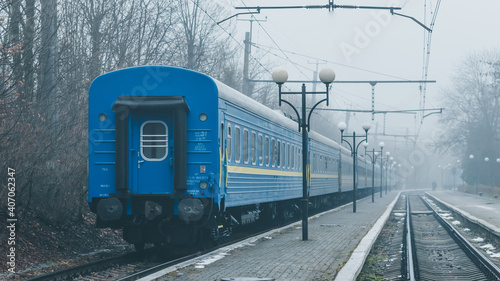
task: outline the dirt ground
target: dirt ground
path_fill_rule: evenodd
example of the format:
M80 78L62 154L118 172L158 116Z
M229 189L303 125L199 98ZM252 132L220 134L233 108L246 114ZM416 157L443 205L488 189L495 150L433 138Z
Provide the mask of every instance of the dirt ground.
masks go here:
M94 228L95 214L89 212L83 215L81 219L66 225L52 226L33 218L18 220L16 224L15 235L15 246L3 243L8 241L10 231L4 228L0 232L1 249L0 262L0 280L22 280L32 276L87 262L92 260L132 250L132 248L121 238L122 234L120 230L98 229ZM15 275L7 271L10 267L7 254L11 253L11 247L15 247Z

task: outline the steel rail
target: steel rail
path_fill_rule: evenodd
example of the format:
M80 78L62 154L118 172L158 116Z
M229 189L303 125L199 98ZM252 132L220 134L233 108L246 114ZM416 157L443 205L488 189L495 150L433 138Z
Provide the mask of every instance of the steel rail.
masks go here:
M484 274L491 280L500 280L500 268L497 266L486 257L473 245L462 235L447 221L441 217L438 213L426 200L422 200L429 209L433 211L433 214L436 219L456 242L460 247L469 257Z
M104 268L108 268L116 264L120 264L132 262L139 259L138 255L134 252L135 253L129 253L116 257L112 257L95 261L88 263L67 268L57 271L34 277L26 280L27 281L42 281L65 280L82 275L88 274L94 271L100 270Z
M409 197L407 194L406 199L406 209L405 234L405 238L404 236L405 241L404 246L405 244L405 256L406 260L405 267L403 267L404 272L402 273L406 280L412 281L416 281L415 275L416 269L418 272L418 265L416 265L417 259L413 257L415 257L414 246L413 248L414 243L412 227L411 220L411 207Z
M118 281L128 281L137 280L155 273L167 268L200 256L200 253L196 253L166 262L161 264L132 274L119 279L116 280Z

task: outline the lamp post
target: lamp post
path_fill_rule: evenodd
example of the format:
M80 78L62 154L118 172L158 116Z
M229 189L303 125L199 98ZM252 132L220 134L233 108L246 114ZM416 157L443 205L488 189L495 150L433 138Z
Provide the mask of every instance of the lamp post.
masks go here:
M380 154L381 156L383 152L383 148L385 145L384 141L379 143L380 151L375 151L375 148L372 149L372 155L366 152L366 148L368 147L368 142L365 142L363 145L365 148L365 155L369 156L372 166L372 202L374 202L374 192L375 194L374 187L375 165L377 159ZM380 192L380 197L382 197L382 189Z
M391 188L392 184L392 172L395 168L396 165L395 162L391 164L389 168L389 189L390 193L392 190Z
M349 136L344 136L344 130L345 130L347 126L345 122L341 122L337 125L341 133L341 143L346 142L349 146L351 150L351 153L353 157L353 213L356 213L356 196L357 188L356 181L357 153L360 144L364 142L367 142L368 130L370 129L370 125L368 124L363 125L362 127L365 132L365 136L362 136L363 139L358 143L356 141L356 135L355 131L353 131L353 135ZM352 145L346 140L344 139L347 137L351 137L353 138Z
M386 177L385 192L386 196L388 194L387 187L388 168L387 166L389 161L390 161L390 152L387 151L386 154L386 158L385 162L386 166ZM384 160L385 159L381 158L381 166L383 166Z
M307 133L310 129L310 118L313 111L319 104L325 101L328 106L329 102L329 85L335 80L335 74L333 70L328 68L320 70L319 76L320 80L326 85L326 92L306 92L306 88L305 84L302 84L302 92L282 92L282 86L288 79L288 74L286 70L282 69L275 69L272 74L273 81L278 85L279 91L279 106L281 106L282 102L286 103L294 110L297 115L299 126L298 130L302 132L302 179L303 187L302 210L302 241L308 241L308 214L309 194L308 181L307 181L309 169L308 162L308 146L307 139L308 135ZM324 94L327 96L315 104L310 111L306 119L306 94ZM282 98L283 94L297 95L301 95L302 99L301 110L302 108L302 114L300 115L297 109L288 101Z
M397 177L397 172L395 171L401 170L401 164L397 164L397 168L394 169L395 176L394 183L395 190L397 190L397 185L396 187L397 180L396 175Z
M395 159L392 157L390 157L389 160L389 164L390 164L388 172L389 174L389 183L388 188L389 186L389 192L393 191L392 190L391 185L392 167L396 165L396 161L395 160L392 164L391 162Z
M491 192L493 192L493 174L494 173L490 172L491 182ZM484 160L486 162L487 166L488 169L488 166L489 158L487 157L485 157ZM490 168L492 167L489 167L492 172L494 170Z
M478 184L477 186L478 176L476 170L478 168L475 168L473 172L475 177L474 182L476 193L477 195L478 193ZM469 154L469 158L472 162L474 158L474 156L472 153L470 156Z
M381 151L380 158L380 198L382 198L383 188L383 154Z
M492 178L493 186L497 185L495 183L495 177L494 170L496 169L492 169ZM500 158L496 158L496 162L499 163L500 163Z

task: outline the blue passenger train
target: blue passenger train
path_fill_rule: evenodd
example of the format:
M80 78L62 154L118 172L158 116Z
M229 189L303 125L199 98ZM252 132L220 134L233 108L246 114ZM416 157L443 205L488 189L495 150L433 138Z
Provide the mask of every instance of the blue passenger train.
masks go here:
M114 71L100 76L93 81L89 91L89 180L88 199L91 210L97 214L96 227L122 228L124 239L140 249L146 243L192 243L206 236L214 240L230 235L234 226L258 222L284 221L300 212L299 203L302 196L302 168L301 136L296 122L206 75L185 69L163 66L143 66ZM352 194L352 158L349 151L323 136L311 131L309 135L308 180L311 205L318 208L328 205L338 197ZM371 165L359 158L359 190L371 184Z

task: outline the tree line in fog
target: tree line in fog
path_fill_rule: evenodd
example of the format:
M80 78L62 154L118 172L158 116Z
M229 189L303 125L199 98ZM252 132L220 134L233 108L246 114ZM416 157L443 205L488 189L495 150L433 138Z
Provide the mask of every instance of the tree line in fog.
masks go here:
M140 65L172 65L205 73L237 89L241 90L242 74L242 52L238 42L230 39L231 25L220 28L215 22L226 17L231 12L211 1L189 0L116 0L104 1L82 0L13 0L1 2L0 9L0 160L4 176L9 167L16 169L16 213L21 216L32 215L54 224L81 217L81 213L86 211L87 165L87 125L88 89L92 81L100 74L122 68ZM0 189L0 198L6 198L6 185ZM5 215L3 208L0 214Z
M463 169L462 178L467 184L472 185L480 184L488 186L500 186L500 164L495 160L500 157L500 50L485 50L469 54L457 67L451 81L453 87L443 90L443 101L446 108L440 121L443 130L439 142L439 147L443 150L448 150L461 162L457 165L452 165L451 170L458 174Z

